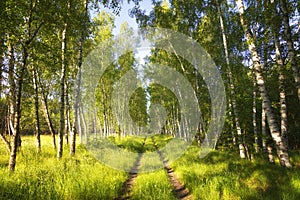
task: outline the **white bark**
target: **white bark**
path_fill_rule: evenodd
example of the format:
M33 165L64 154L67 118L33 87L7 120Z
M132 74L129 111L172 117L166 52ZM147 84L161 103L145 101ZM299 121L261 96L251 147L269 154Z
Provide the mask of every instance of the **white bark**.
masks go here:
M62 38L61 59L62 64L61 68L60 81L60 127L58 135L58 148L57 157L59 160L62 156L63 152L63 138L65 131L65 89L66 69L66 41L67 25L65 22L64 27L64 28L62 32Z
M246 151L243 139L242 132L240 124L239 114L237 110L237 108L235 96L235 86L233 80L232 69L231 71L229 56L227 44L226 34L224 26L223 19L220 7L220 5L217 5L218 12L221 30L222 32L223 45L224 49L226 62L227 68L227 72L229 80L230 88L230 95L232 108L234 115L234 119L236 127L238 137L239 149L240 157L244 159L245 157L246 159Z
M285 81L284 72L284 66L282 56L280 49L280 44L279 39L277 33L274 33L274 39L276 54L277 63L279 70L279 89L280 95L279 93L280 99L280 104L281 124L281 136L283 141L288 148L288 143L287 124L287 110L286 97L284 85L284 79Z
M256 97L257 99L256 84L256 80L254 75L253 80L253 113L252 111L253 115L253 130L255 142L254 147L255 145L255 152L258 153L259 151L259 142L258 138L257 123L257 117L256 119L257 110Z
M242 0L235 0L236 4L237 4L240 15L240 20L245 33L250 53L251 53L252 59L254 66L254 70L256 77L257 82L262 99L264 103L264 109L266 113L269 126L273 140L276 146L277 154L281 165L287 167L291 167L289 156L287 149L287 147L283 141L279 129L278 124L276 120L268 93L266 87L264 78L261 71L261 62L256 49L256 45L249 26L245 18L245 12L244 5Z
M284 33L286 37L289 58L292 68L294 74L294 78L296 86L298 96L299 102L300 100L300 76L299 69L296 58L296 52L294 46L294 41L293 41L291 28L289 24L289 17L287 1L285 0L279 0L280 7L283 14L283 21L284 29Z

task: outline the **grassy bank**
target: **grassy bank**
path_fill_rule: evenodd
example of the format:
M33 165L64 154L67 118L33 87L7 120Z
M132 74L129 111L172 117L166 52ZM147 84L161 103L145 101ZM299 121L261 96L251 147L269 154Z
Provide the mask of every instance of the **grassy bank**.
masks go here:
M64 156L59 162L56 158L56 152L52 149L50 136L42 136L42 151L40 155L36 153L34 137L23 137L23 146L18 155L16 171L10 174L7 169L7 164L9 156L4 145L0 142L0 199L81 199L112 199L118 196L121 190L122 184L127 178L126 172L116 170L102 164L89 153L83 145L78 145L75 157L68 157L68 146L65 146ZM199 159L199 149L195 146L191 146L182 157L171 164L176 174L185 184L195 199L287 199L300 199L300 171L298 166L291 169L285 169L277 165L271 165L262 157L258 157L253 161L241 160L236 153L216 151L212 152L203 159ZM161 169L150 173L143 173L138 175L132 191L132 199L175 199L165 171ZM120 138L111 139L120 147L133 151L153 152L154 158L147 156L142 157L140 169L151 168L151 162L160 162L154 151L152 140L148 139L144 147L142 149L143 137L137 138L128 137L124 139ZM165 145L169 138L156 136L155 140L159 146ZM299 165L300 161L299 152L293 152L291 159L295 165Z
M236 152L225 152L215 151L210 153L204 159L198 160L199 149L195 147L190 147L186 154L171 165L175 170L178 177L184 182L196 199L205 199L209 200L218 199L226 199L230 200L235 199L249 199L292 200L300 199L300 170L298 166L291 169L286 169L278 165L279 164L273 165L268 163L266 158L257 155L255 161L241 160ZM292 157L293 162L296 166L299 162L299 152L293 152Z
M8 173L7 166L8 157L3 145L1 145L0 186L0 199L55 199L79 199L77 200L88 199L111 199L117 196L123 182L126 178L126 173L109 168L100 163L87 152L84 146L78 146L76 155L70 159L67 152L63 153L66 154L59 162L56 158L56 153L51 146L50 137L44 135L41 139L43 143L41 156L37 154L35 149L33 137L23 137L23 146L17 157L17 165L15 173ZM68 151L67 145L64 151Z

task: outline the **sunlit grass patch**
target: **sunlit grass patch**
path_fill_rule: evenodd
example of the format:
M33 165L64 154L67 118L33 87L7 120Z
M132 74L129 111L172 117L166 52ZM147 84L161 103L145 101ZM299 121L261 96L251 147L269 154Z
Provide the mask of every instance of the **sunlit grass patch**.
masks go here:
M140 162L140 172L149 172L156 171L163 168L163 164L161 160L160 159L159 155L155 152L145 152Z
M195 146L191 146L180 159L176 160L172 165L175 170L177 175L185 184L190 190L192 195L197 199L300 199L300 186L298 183L299 173L296 168L292 169L286 169L278 165L272 165L267 162L267 160L257 159L253 162L246 160L241 160L236 152L227 152L213 151L205 157L201 159L199 157L199 148Z
M143 199L144 200L174 200L176 199L174 195L172 190L172 186L169 181L166 173L164 170L160 170L153 173L149 173L141 174L137 177L135 182L134 185L132 193L132 197L131 199L139 200Z
M17 164L15 173L9 173L6 167L0 169L1 184L0 189L0 199L67 199L111 199L117 196L121 188L122 184L126 179L126 173L124 172L115 170L102 164L88 153L83 145L78 145L77 151L75 157L69 157L68 152L68 146L66 146L64 156L59 162L56 158L56 151L51 147L51 143L46 143L51 141L50 136L42 136L43 145L41 154L38 154L35 147L35 139L32 137L23 137L23 143L17 158Z
M93 141L88 143L87 146L88 151L96 158L103 163L111 167L119 170L123 170L129 172L132 167L134 164L138 156L138 152L131 151L126 148L122 148L117 146L106 139L102 139L102 140Z
M130 151L140 153L140 152L144 152L143 145L142 145L146 137L144 136L127 136L125 137L109 137L109 140L120 148L129 150Z
M62 160L56 160L56 150L52 149L51 136L42 135L42 153L38 153L35 146L35 138L31 136L22 137L22 147L18 152L16 169L15 173L9 173L7 167L9 156L3 143L0 143L0 199L76 199L112 199L120 195L121 188L128 176L126 172L117 170L105 165L94 157L86 146L81 144L77 144L76 155L72 157L69 156L69 146L65 145ZM300 200L300 183L299 156L298 152L291 152L291 160L294 166L291 170L277 165L272 165L260 154L255 156L255 161L241 160L237 151L213 151L203 158L199 158L200 147L191 145L182 156L170 164L178 178L183 182L195 199L269 199ZM145 153L140 162L140 172L153 168L153 173L140 173L134 184L132 195L133 199L174 199L173 189L163 168L157 171L156 166L162 166L162 162L156 152L151 138L147 138L145 146L141 148L145 137L128 136L124 138L113 138L115 144L125 151L137 154L142 149ZM165 147L170 137L155 135L155 140L158 146ZM111 152L106 152L107 158L120 162L120 158L112 156ZM127 160L135 161L137 157L126 157ZM165 151L164 156L168 156ZM128 164L128 168L133 167Z
M173 139L175 139L172 136L159 134L156 134L151 136L151 138L152 136L155 141L156 141L158 148L162 148L167 144Z

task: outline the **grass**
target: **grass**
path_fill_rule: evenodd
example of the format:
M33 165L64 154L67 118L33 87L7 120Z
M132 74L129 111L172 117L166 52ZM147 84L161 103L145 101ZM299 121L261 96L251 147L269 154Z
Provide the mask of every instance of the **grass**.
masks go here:
M176 199L172 191L172 186L169 181L165 171L164 170L161 170L151 173L140 174L136 179L136 181L133 188L131 199L138 200L142 200L140 199L147 200L174 200Z
M131 199L140 200L140 199L147 200L171 200L176 199L172 191L172 186L168 178L166 173L163 168L163 164L158 154L157 153L152 140L148 138L144 147L144 151L145 153L142 158L140 162L140 173L137 177L133 189ZM160 147L165 146L165 137L160 137L154 136L156 141Z
M69 157L67 152L59 162L56 158L56 152L51 148L51 136L42 136L42 152L40 156L36 151L34 137L27 136L23 138L22 148L18 155L15 173L8 173L7 166L9 156L2 141L0 145L0 199L63 199L67 200L96 199L112 199L120 195L122 184L127 178L127 173L104 165L93 156L84 145L78 145L75 157ZM257 156L253 162L239 159L237 152L221 151L213 151L203 158L199 160L199 147L191 145L182 157L170 164L175 171L176 175L188 188L195 199L206 199L210 200L217 199L270 199L296 200L300 199L300 153L296 152L291 152L291 161L296 166L291 169L286 169L279 166L269 164L264 157ZM172 187L164 170L160 168L161 164L151 139L147 138L146 145L142 148L144 137L135 137L131 136L123 138L110 138L117 146L128 152L143 152L147 153L141 158L140 167L142 172L151 171L151 173L140 173L136 179L132 192L132 199L175 199L172 191ZM161 149L170 141L169 137L155 135L155 141ZM112 160L119 160L119 158L105 155ZM68 145L64 149L68 152ZM127 160L135 160L134 157Z
M144 173L145 172L153 172L163 168L163 164L159 156L156 151L155 147L152 140L149 137L146 141L145 148L144 146L145 152L140 162L140 172Z
M240 160L238 154L231 152L224 152L216 151L212 152L202 159L198 159L199 149L193 145L181 158L172 163L172 166L175 170L177 175L186 185L190 190L195 199L206 199L210 200L215 199L268 199L273 200L278 199L295 200L300 199L300 172L299 168L286 169L277 165L271 165L266 160L261 157L257 157L254 161ZM298 160L299 154L294 153L292 156L292 160Z
M100 163L87 152L84 146L78 146L76 156L71 158L67 155L59 161L56 158L56 153L52 148L50 144L50 137L46 136L42 136L43 143L41 156L37 154L34 145L34 137L23 137L22 150L18 153L16 171L13 173L8 173L6 163L9 157L1 144L0 154L6 156L1 156L0 179L0 199L71 199L76 199L80 200L85 199L111 199L117 196L122 186L122 182L126 181L126 173L109 168Z

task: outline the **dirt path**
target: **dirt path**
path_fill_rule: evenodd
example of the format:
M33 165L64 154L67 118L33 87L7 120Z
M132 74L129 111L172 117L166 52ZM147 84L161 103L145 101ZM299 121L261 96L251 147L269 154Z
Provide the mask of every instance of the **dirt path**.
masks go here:
M166 171L170 181L174 188L173 191L176 197L181 200L192 200L193 198L189 192L189 191L184 185L178 178L176 178L174 171L169 165L167 161L165 159L162 153L159 149L153 137L152 140L157 152L159 155L162 162L163 162L164 168Z
M117 200L122 200L129 199L131 195L132 187L133 189L134 182L138 174L139 169L140 165L140 162L143 154L144 153L140 152L133 166L128 174L128 178L127 179L123 184L121 192L121 195L118 197L114 199ZM143 144L142 144L144 148L146 142L147 136L144 140Z

